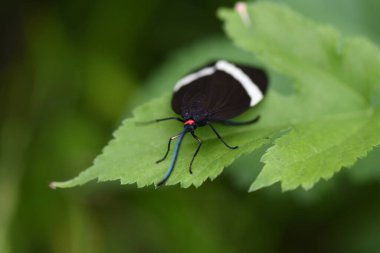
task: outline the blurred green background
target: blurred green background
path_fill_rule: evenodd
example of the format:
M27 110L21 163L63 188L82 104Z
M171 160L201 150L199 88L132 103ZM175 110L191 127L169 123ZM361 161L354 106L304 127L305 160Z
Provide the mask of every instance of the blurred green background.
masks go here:
M177 77L212 58L223 57L249 61L251 56L235 48L224 36L221 23L214 15L218 7L233 7L235 0L165 0L131 1L116 0L102 1L21 1L4 1L0 10L0 146L0 253L23 252L85 253L154 252L380 252L379 150L377 149L351 169L345 170L328 182L321 182L309 192L298 190L281 194L278 186L248 194L246 190L260 169L259 154L240 159L215 181L206 183L199 189L181 189L177 187L137 189L133 186L120 186L117 182L101 184L92 183L79 188L54 191L48 188L49 181L69 179L87 167L106 144L123 118L130 115L134 106L171 89ZM361 35L380 45L380 2L376 0L286 0L280 2L287 4L316 21L333 25L347 35Z

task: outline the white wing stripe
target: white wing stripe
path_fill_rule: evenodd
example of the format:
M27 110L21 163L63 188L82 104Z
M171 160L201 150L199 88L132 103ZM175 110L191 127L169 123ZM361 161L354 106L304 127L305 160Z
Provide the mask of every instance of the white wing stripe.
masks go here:
M250 105L251 107L255 105L260 102L263 98L263 94L262 93L256 84L240 69L234 65L229 63L226 61L218 61L215 66L217 70L221 70L230 75L241 84L248 94L251 99Z
M197 72L190 74L184 77L177 82L174 88L175 93L177 91L184 86L202 77L214 74L216 70L214 67L208 67L203 69L202 69Z

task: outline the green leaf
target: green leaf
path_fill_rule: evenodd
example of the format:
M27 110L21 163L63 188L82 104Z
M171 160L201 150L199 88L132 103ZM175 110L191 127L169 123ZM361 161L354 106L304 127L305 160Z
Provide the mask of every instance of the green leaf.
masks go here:
M124 121L122 126L115 133L115 139L103 150L103 154L96 158L93 166L74 179L64 183L53 183L52 187L69 187L85 183L96 178L100 181L120 180L122 184L137 183L138 187L156 183L162 178L170 163L170 158L159 164L155 164L155 161L161 158L165 151L169 137L181 131L183 127L179 122L166 122L145 126L135 125L136 121L141 121L173 115L169 107L170 101L170 95L164 96L138 108L135 112L135 117ZM198 158L193 165L194 174L189 174L188 167L191 157L197 146L191 138L185 138L175 170L167 184L181 183L184 188L192 185L199 186L208 178L214 179L222 170L241 154L250 152L269 141L265 138L271 130L250 126L241 128L237 131L232 131L226 128L219 128L226 140L234 146L236 142L240 145L239 152L225 148L211 133L210 129L200 129L196 135L203 136L205 141ZM245 138L253 131L255 132L252 138Z
M363 157L375 146L380 145L380 136L378 132L380 125L380 113L378 108L378 93L380 85L380 52L373 44L363 38L344 38L331 27L318 24L302 16L283 5L271 3L258 3L247 6L252 24L246 25L234 10L224 9L219 12L221 18L225 20L225 29L237 45L253 53L269 68L294 80L298 91L288 99L293 99L296 103L284 103L282 110L291 121L291 130L275 141L274 146L268 149L262 159L265 166L249 190L256 190L280 181L283 190L290 190L302 185L307 190L322 178L327 179L344 167L351 167L359 157ZM280 114L276 110L267 114Z
M164 155L167 145L168 138L180 132L183 128L182 124L175 122L166 122L145 126L139 126L134 123L175 115L170 107L170 95L167 94L137 108L132 119L125 120L122 125L114 134L114 139L104 148L103 153L96 158L93 165L74 179L66 182L53 182L51 187L70 187L82 184L95 179L99 181L120 180L122 184L136 183L140 187L158 182L163 176L168 168L171 158L172 151L166 161L156 165L155 161L159 159ZM197 135L205 141L193 166L193 176L188 173L188 166L197 144L190 136L185 137L175 170L167 184L181 183L184 188L191 185L200 186L207 178L214 179L227 166L240 156L251 152L270 140L265 137L278 128L276 120L263 119L256 126L249 126L231 129L227 127L215 126L230 145L240 145L238 150L228 150L214 135L209 129L202 128L197 131ZM171 90L176 80L190 70L212 60L221 58L251 64L256 62L251 55L233 46L231 42L218 38L213 38L198 43L185 50L179 52L148 81L149 93L157 95L164 91ZM244 115L243 119L250 119L257 115L258 108ZM271 111L271 104L261 104L263 110ZM276 102L273 106L282 106ZM271 100L275 102L281 100L275 99ZM148 97L141 97L142 101ZM278 81L278 77L273 77Z

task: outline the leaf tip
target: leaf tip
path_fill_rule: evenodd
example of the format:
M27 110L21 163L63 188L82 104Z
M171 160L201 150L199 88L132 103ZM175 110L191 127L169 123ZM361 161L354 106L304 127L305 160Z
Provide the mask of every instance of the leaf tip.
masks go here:
M50 183L49 184L49 188L53 189L54 191L57 187L57 182L52 182Z
M258 190L264 187L263 185L256 183L256 180L250 187L248 191L250 193Z
M229 11L230 13L230 9L223 7L222 7L218 9L217 12L217 16L221 19L223 20L227 18L228 16Z
M48 187L54 190L56 190L58 188L69 188L74 186L77 184L73 184L71 179L70 181L69 179L69 181L62 182L58 182L54 181L50 183L49 183Z

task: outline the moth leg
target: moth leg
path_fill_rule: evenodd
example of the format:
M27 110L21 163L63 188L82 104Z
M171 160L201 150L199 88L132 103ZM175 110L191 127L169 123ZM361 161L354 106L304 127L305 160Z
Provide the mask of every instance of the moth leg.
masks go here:
M220 123L226 125L235 126L248 125L253 124L259 121L260 117L261 116L257 116L257 117L251 120L247 121L243 121L239 122L228 120L217 120L212 122L215 122Z
M176 120L181 122L185 122L184 120L178 117L166 117L168 118L163 118L154 120L153 122L158 122L170 120Z
M217 136L218 138L227 148L232 149L236 149L239 147L237 146L231 146L226 143L216 130L210 123L208 124L210 127L214 132Z
M169 152L170 151L171 141L179 137L181 135L180 134L173 136L169 138L167 149L167 150L163 158L155 162L158 163L159 163L165 160L166 159Z
M154 123L157 123L163 121L172 120L176 120L184 123L185 121L179 117L166 117L168 118L163 118L150 121L142 122L136 122L136 125L146 125Z
M194 139L199 143L197 148L194 154L193 155L192 159L189 166L189 171L191 175L192 173L192 165L194 161L194 160L198 153L202 144L202 142L198 136L197 137L193 131L191 133Z

